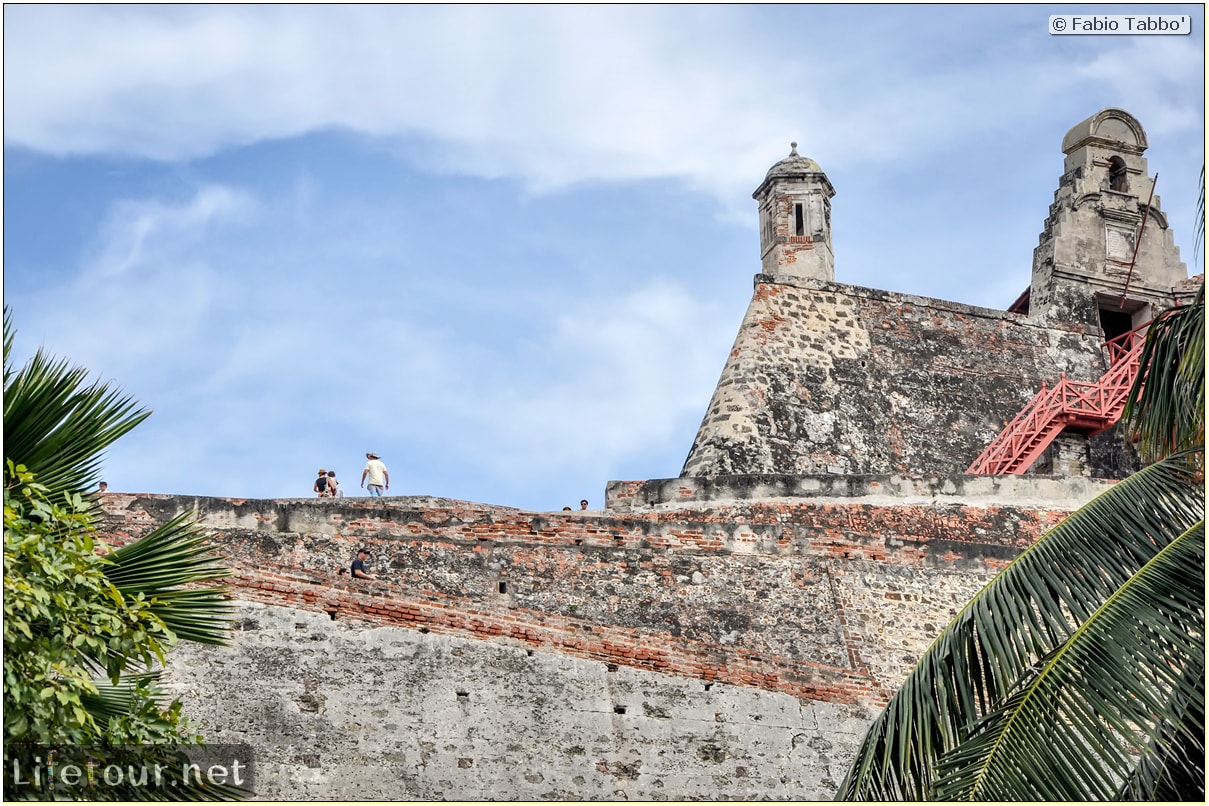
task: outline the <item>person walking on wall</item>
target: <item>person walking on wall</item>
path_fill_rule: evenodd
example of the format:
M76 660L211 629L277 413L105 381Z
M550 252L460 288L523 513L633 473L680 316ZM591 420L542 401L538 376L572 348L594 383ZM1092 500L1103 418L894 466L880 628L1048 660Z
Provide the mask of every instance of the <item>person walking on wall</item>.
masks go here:
M327 474L326 470L321 468L318 472L318 478L314 481L313 490L317 495L319 497L325 497L329 494L327 490Z
M346 497L343 491L340 487L336 479L336 475L335 471L327 471L327 487L329 495L335 497Z
M369 496L382 496L384 491L389 489L389 474L384 464L375 452L367 452L366 456L368 460L362 475L361 486L366 487Z

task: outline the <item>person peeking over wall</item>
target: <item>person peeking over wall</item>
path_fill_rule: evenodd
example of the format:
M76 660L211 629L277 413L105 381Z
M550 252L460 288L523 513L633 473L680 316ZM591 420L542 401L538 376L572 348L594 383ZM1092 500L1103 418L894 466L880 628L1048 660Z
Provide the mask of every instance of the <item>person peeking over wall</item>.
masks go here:
M357 557L352 563L350 570L351 577L355 579L366 579L373 580L377 578L368 573L364 564L369 555L367 549L360 549L357 553Z

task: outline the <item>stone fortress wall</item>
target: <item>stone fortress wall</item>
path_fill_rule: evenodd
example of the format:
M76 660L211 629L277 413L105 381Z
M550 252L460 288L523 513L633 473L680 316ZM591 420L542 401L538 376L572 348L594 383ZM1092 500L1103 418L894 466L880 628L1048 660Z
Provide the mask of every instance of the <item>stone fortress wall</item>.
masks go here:
M122 543L185 510L196 510L235 573L236 629L231 647L181 646L169 655L171 687L208 741L257 747L258 795L271 799L823 799L831 797L868 723L938 631L995 571L1107 482L1079 478L1073 487L1045 478L772 477L613 483L607 511L541 513L434 498L248 500L109 494L105 533ZM352 582L337 573L361 546L369 548L376 580Z
M1097 379L1107 367L1101 341L1129 331L1194 291L1145 172L1146 134L1129 114L1110 108L1076 125L1062 141L1066 162L1035 253L1031 286L1005 312L836 283L830 230L833 189L818 163L795 152L772 167L755 194L760 215L761 269L749 308L679 478L610 482L604 511L543 513L435 498L245 500L109 494L104 534L117 543L136 538L182 511L195 510L235 573L236 631L229 647L182 646L169 656L168 681L201 732L213 743L246 742L256 747L259 797L286 800L823 799L832 797L866 728L940 630L995 573L1059 521L1131 470L1136 460L1113 433L1063 433L1023 476L971 476L963 471L1044 381ZM374 582L337 576L361 546L370 549Z

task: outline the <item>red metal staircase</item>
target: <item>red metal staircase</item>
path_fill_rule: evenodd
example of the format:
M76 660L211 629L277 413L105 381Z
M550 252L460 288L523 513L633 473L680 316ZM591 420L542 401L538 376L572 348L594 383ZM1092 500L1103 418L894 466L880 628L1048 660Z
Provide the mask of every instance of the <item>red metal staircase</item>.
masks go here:
M1108 429L1118 421L1139 367L1139 357L1149 323L1104 343L1108 351L1110 368L1098 381L1091 383L1066 380L1064 372L1058 384L1049 389L1043 384L1040 391L988 446L966 471L970 474L1024 474L1060 433L1066 430L1093 435Z

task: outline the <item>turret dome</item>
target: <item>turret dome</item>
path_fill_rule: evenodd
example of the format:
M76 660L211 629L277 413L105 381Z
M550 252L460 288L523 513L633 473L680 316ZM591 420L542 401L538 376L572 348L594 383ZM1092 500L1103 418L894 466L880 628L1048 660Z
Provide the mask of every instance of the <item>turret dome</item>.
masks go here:
M797 142L792 142L790 155L776 163L768 170L765 179L799 177L805 174L818 173L823 173L821 166L812 159L799 155L797 151Z

